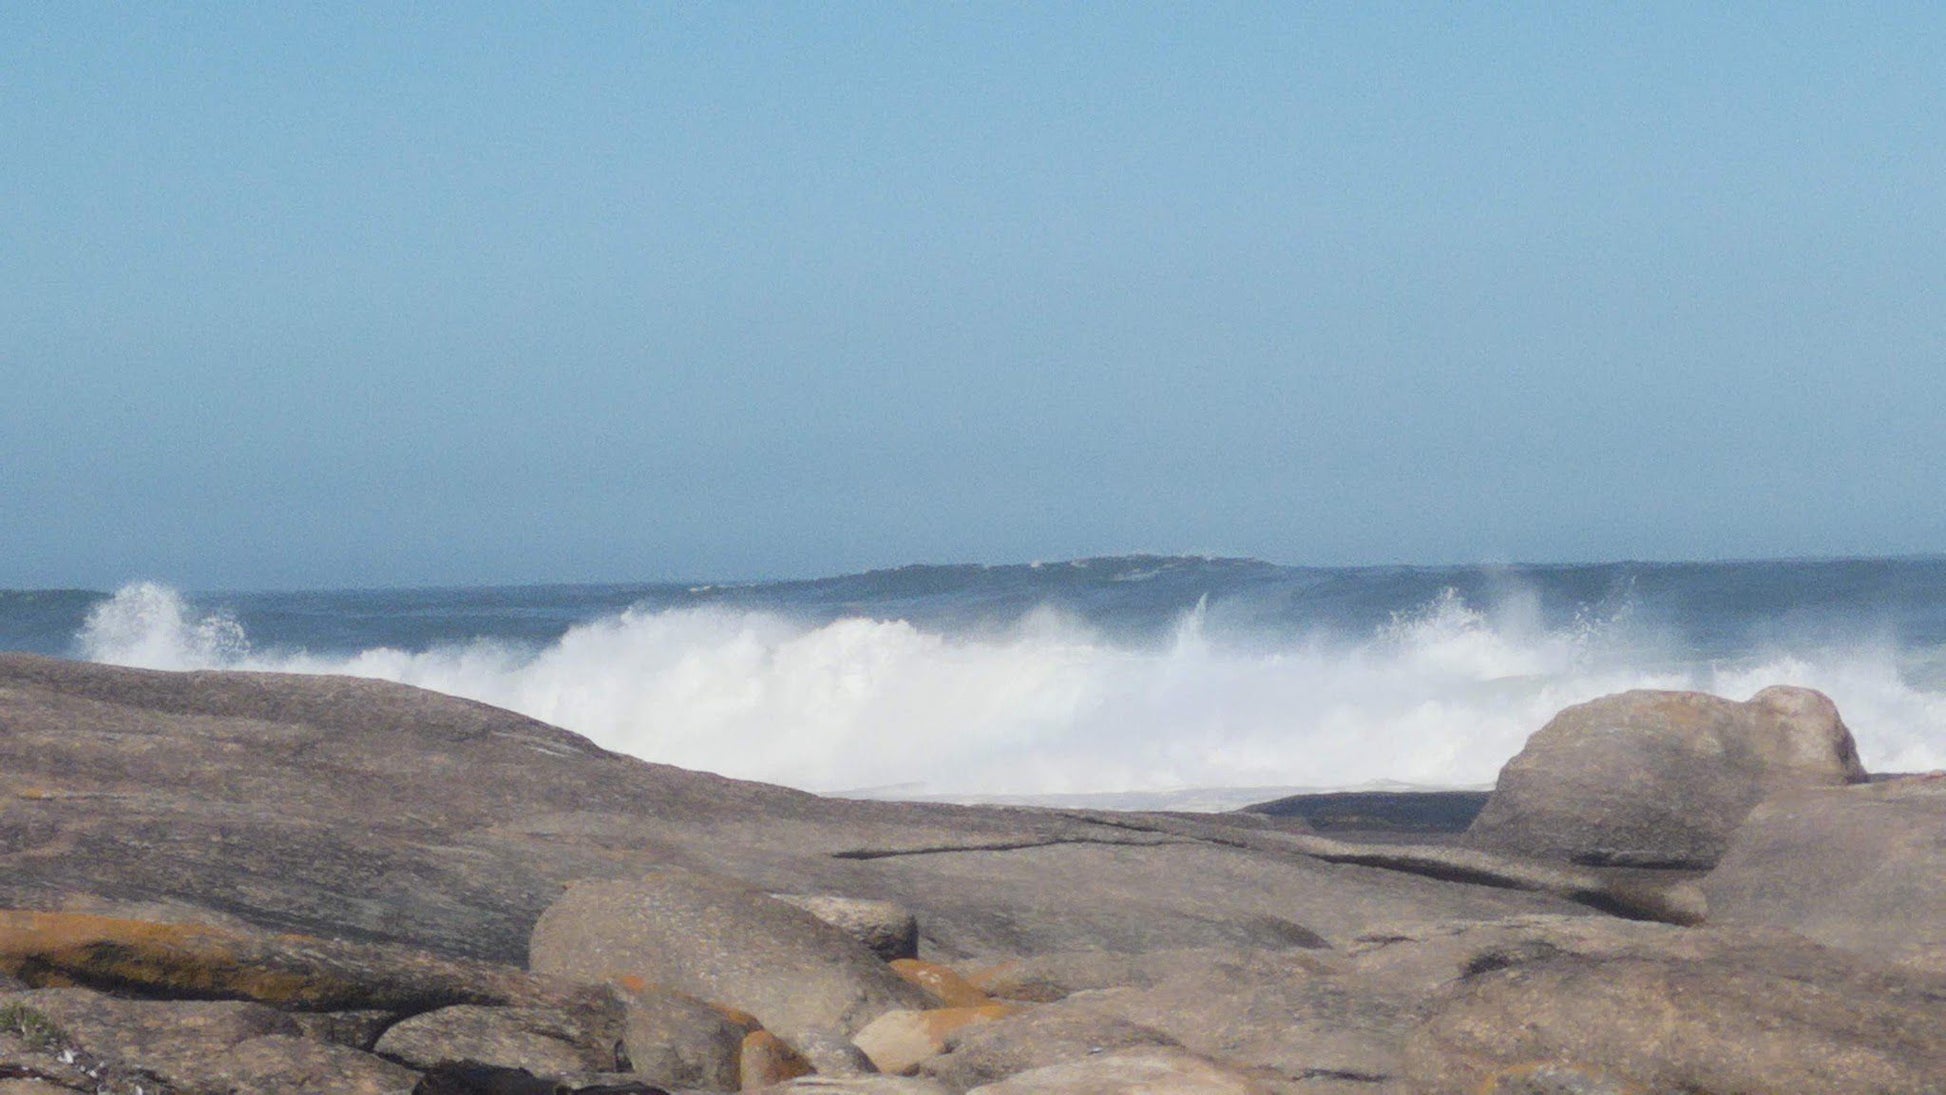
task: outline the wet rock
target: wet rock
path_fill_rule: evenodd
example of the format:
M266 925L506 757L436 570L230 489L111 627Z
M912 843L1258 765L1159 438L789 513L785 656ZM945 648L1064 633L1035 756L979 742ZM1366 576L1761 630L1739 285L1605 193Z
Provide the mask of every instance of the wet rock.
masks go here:
M900 1007L924 1007L928 1000L855 939L802 911L741 884L681 868L664 868L633 882L593 881L577 883L538 920L530 947L530 966L539 972L586 981L611 981L628 975L751 1012L769 1029L795 1044L808 1031L837 1031L849 1034L885 1011Z
M1765 689L1744 704L1696 692L1632 691L1566 708L1529 739L1522 751L1502 769L1493 794L1467 833L1470 842L1525 854L1595 865L1708 868L1722 855L1731 834L1759 801L1776 792L1796 787L1841 785L1865 780L1852 739L1829 698L1809 689L1780 686Z
M776 899L799 908L853 937L884 960L915 959L917 955L918 935L917 920L908 909L889 901L831 895L773 894Z

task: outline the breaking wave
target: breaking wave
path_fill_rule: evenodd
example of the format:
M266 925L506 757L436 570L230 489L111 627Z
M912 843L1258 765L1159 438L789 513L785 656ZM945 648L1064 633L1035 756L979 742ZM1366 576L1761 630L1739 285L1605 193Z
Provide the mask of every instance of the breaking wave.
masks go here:
M166 669L231 668L360 675L412 684L509 708L581 733L607 748L660 762L820 791L950 795L1044 795L1209 788L1352 787L1384 781L1433 786L1485 785L1528 736L1561 707L1626 688L1696 688L1740 699L1771 683L1820 687L1836 699L1873 770L1908 770L1946 765L1946 688L1908 680L1912 656L1888 644L1778 646L1728 660L1699 660L1621 613L1550 628L1518 597L1478 607L1451 590L1361 637L1229 635L1202 607L1183 615L1162 643L1115 642L1081 620L1045 609L976 636L928 630L899 619L845 618L814 625L743 607L634 608L571 627L557 642L535 648L485 639L415 651L378 647L345 654L256 649L232 614L199 611L168 586L141 582L97 606L75 640L80 656L101 662Z

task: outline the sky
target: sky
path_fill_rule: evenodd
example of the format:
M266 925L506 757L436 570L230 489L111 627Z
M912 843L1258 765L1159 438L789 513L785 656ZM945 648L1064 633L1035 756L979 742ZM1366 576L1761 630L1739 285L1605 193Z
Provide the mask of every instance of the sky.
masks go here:
M1015 562L1142 550L1330 564L1694 559L1933 553L1946 544L1946 8L1938 5L1275 4L151 5L16 2L0 12L0 588L107 587L146 577L206 590L806 576L917 562Z

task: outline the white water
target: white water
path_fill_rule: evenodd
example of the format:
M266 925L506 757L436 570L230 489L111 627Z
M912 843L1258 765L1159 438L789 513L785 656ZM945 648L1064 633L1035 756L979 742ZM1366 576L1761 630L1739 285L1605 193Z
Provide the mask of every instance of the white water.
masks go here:
M1771 683L1808 684L1834 696L1873 771L1946 767L1946 693L1915 687L1900 677L1898 651L1885 647L1785 648L1731 665L1695 664L1621 618L1548 631L1518 599L1484 613L1450 594L1358 643L1305 637L1270 646L1220 636L1198 611L1185 617L1164 649L1134 649L1107 641L1080 623L1043 612L1000 636L949 637L901 622L851 618L811 628L758 612L699 609L626 612L579 626L539 653L485 641L415 653L379 648L344 657L253 652L241 627L226 614L198 615L170 588L145 582L127 587L95 610L77 641L83 656L95 661L164 669L231 668L351 674L405 682L510 708L579 732L608 748L657 761L820 791L883 789L940 795L1042 795L1205 788L1346 787L1384 781L1440 786L1486 785L1528 736L1561 707L1629 687L1696 688L1740 699Z

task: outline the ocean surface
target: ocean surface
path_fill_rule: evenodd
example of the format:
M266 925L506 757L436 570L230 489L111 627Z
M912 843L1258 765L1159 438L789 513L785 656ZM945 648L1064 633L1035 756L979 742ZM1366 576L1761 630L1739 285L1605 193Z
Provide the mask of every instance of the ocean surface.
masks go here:
M1302 789L1481 786L1560 707L1624 688L1698 688L1741 700L1775 682L1815 686L1834 697L1874 772L1946 768L1946 559L1457 567L1306 568L1235 559L1133 556L1014 566L918 566L808 581L287 592L189 592L145 581L114 591L0 591L0 647L160 669L235 668L360 675L405 682L516 709L639 757L833 794L1218 809Z

